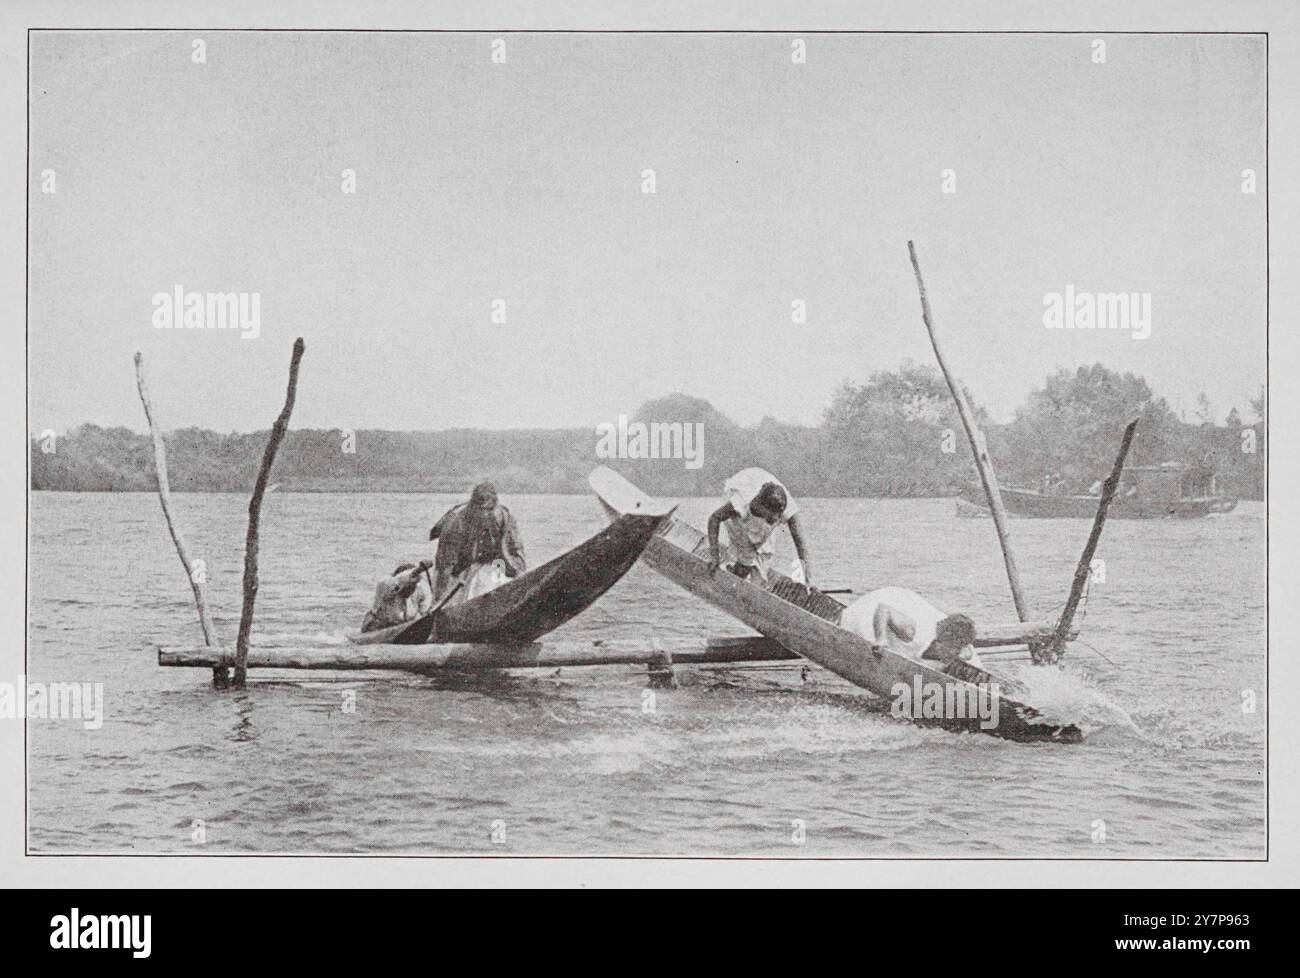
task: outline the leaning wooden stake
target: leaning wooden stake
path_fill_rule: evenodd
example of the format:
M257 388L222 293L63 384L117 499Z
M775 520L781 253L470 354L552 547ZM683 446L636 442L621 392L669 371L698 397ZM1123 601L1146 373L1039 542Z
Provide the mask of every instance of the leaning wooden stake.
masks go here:
M971 444L976 467L988 499L1000 545L1016 612L1021 621L1029 621L1028 607L1024 597L1010 544L1006 515L984 437L976 426L973 414L960 386L949 369L938 341L913 242L909 240L908 248L920 296L923 318L938 362L955 402L964 429Z
M165 445L160 427L157 423L145 380L142 354L137 352L134 358L138 389L152 438L158 491L164 518L192 589L206 646L219 647L216 631L209 613L204 586L205 574L195 572L185 541L172 516L171 509ZM228 683L228 670L223 666L217 665L213 667L214 686L225 687Z
M1090 534L1076 569L1067 602L1053 635L1041 649L1033 649L1035 662L1052 663L1059 658L1064 649L1079 602L1091 571L1091 563L1102 532L1109 505L1118 488L1122 472L1139 419L1135 419L1126 426L1119 451L1110 474L1103 485L1098 508Z
M239 628L237 633L234 686L240 688L245 686L249 643L255 601L259 585L257 571L259 519L262 500L277 451L285 433L295 400L299 366L306 345L300 336L294 343L290 366L286 401L271 430L249 505L249 519L246 542L243 582L243 601Z

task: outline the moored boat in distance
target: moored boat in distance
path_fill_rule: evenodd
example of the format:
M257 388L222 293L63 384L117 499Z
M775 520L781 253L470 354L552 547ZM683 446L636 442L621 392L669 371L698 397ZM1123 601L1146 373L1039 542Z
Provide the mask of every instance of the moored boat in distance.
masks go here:
M354 644L388 644L475 643L508 645L530 643L573 618L592 605L630 569L671 510L666 509L626 515L570 551L476 598L436 610L413 620L382 629L349 635Z
M710 573L707 538L700 530L670 515L659 527L642 554L643 561L666 578L766 636L859 687L887 699L895 699L899 683L911 690L919 683L997 696L997 726L987 726L978 718L946 718L939 722L944 726L987 733L1019 741L1081 742L1083 734L1077 725L1051 721L1029 705L1004 694L1024 695L1023 685L961 661L938 667L905 657L838 626L845 606L831 597L776 573L764 584L753 583L726 572ZM631 483L607 467L598 467L588 480L610 519L618 520L631 513L663 509ZM977 632L976 645L1017 645L1044 638L1053 626L1020 623L1011 627Z
M1217 494L1214 476L1197 479L1192 468L1175 463L1166 463L1158 466L1129 466L1124 471L1120 487L1109 508L1108 517L1126 519L1196 518L1232 511L1238 499ZM1034 518L1093 518L1098 504L1098 495L1081 493L1069 494L1002 485L1000 490L1004 508L1012 515ZM976 484L964 488L958 499L958 515L989 515L982 488Z

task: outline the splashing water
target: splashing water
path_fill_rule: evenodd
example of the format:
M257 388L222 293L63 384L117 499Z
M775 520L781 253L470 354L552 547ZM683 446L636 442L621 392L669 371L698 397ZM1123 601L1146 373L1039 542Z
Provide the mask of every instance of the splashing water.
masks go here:
M1063 665L1059 668L1041 667L1023 667L1014 676L1028 688L1024 699L1056 722L1078 724L1087 739L1104 732L1108 736L1134 737L1144 740L1149 739L1125 709L1094 683L1087 673Z

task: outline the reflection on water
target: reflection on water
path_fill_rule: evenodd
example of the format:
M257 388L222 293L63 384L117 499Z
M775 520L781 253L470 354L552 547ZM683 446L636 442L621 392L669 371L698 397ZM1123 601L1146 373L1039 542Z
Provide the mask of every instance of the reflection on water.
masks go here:
M233 735L233 740L237 742L250 742L256 740L256 733L253 726L253 715L255 698L246 690L230 690L225 694L233 704L238 719L234 726Z
M133 851L655 853L1263 858L1265 829L1264 525L1261 505L1245 503L1229 516L1189 522L1115 522L1101 542L1108 575L1091 593L1082 635L1101 655L1077 648L1062 671L1019 668L1035 703L1079 715L1090 735L1080 746L1023 745L898 723L879 702L820 669L678 668L679 688L647 696L644 668L567 669L476 677L252 672L254 685L242 693L212 691L207 669L160 669L148 644L201 642L191 598L152 495L36 493L32 496L29 669L33 681L104 682L106 719L100 731L55 721L30 723L29 844L34 851ZM428 556L427 527L454 499L408 495L276 495L265 502L255 641L337 643L360 622L377 577L399 560ZM956 518L949 500L803 500L818 572L826 586L902 585L986 622L1013 618L992 526L986 521ZM745 629L639 566L594 607L556 633L569 639L742 634ZM220 635L232 642L238 618L246 499L194 493L176 498L194 556L205 558ZM1084 521L1016 521L1015 546L1036 618L1060 609L1089 526ZM508 497L536 564L599 530L603 520L590 497ZM701 526L714 501L687 500L678 513ZM1243 691L1254 690L1257 713L1243 711ZM806 842L793 844L795 819L803 823Z

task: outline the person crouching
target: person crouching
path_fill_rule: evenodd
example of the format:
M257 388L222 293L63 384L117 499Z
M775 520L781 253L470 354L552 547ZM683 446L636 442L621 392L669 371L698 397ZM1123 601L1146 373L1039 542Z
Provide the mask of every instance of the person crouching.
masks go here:
M902 587L886 587L866 593L847 607L839 620L842 627L892 651L916 659L938 661L945 664L956 659L983 668L973 645L976 635L974 622L964 614L947 614L931 604L915 592Z
M432 608L433 598L432 591L427 582L427 570L433 566L431 561L424 560L417 564L405 563L399 564L392 573L378 582L372 607L366 614L362 627L362 633L389 627L407 622L426 614Z

